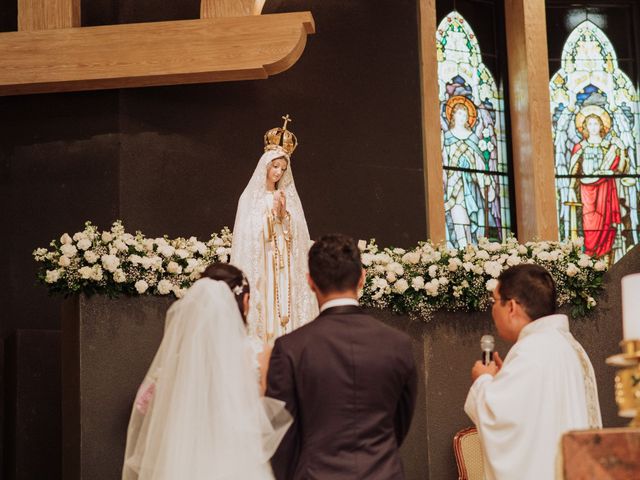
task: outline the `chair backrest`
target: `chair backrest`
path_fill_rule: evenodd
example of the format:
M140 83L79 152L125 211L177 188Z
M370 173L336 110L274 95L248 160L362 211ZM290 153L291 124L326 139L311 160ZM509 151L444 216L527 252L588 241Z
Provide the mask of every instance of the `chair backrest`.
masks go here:
M478 433L476 427L469 427L458 432L455 436L453 442L454 451L458 470L458 480L484 480L483 456L481 445Z

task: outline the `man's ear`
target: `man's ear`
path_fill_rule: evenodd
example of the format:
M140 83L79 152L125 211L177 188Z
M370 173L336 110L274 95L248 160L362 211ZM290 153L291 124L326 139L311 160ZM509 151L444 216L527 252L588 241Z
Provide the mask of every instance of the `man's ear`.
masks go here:
M366 278L366 271L363 267L362 269L360 278L358 282L358 290L362 290L363 289Z
M314 293L317 293L317 288L310 274L308 272L307 274L307 281L310 288Z

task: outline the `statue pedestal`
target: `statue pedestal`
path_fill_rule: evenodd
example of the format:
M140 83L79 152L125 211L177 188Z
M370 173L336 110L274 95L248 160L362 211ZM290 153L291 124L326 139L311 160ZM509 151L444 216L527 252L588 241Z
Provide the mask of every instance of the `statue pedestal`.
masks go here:
M638 477L640 470L640 429L634 428L612 428L608 429L570 432L562 436L562 452L564 460L564 480L587 480L600 478L614 480L626 480Z
M63 479L110 480L120 478L126 440L126 432L134 397L160 343L164 328L164 316L173 299L153 297L121 297L113 300L103 296L87 297L83 295L66 299L62 309L62 394L63 430Z

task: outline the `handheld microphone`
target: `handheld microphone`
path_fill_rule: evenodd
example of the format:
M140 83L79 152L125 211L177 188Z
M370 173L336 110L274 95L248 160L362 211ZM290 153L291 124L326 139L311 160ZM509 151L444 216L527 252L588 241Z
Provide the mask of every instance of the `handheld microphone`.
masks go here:
M493 353L495 345L495 341L493 335L485 335L481 337L480 345L482 352L482 363L487 366L493 359Z

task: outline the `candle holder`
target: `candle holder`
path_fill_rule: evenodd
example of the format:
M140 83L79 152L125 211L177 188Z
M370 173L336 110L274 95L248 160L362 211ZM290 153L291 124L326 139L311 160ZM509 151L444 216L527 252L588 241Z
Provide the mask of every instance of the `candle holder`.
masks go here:
M637 340L624 340L620 343L623 353L614 355L607 358L606 363L611 366L620 367L616 372L615 383L615 395L619 416L632 419L629 425L631 427L640 428L640 339Z

